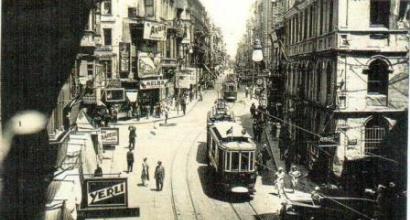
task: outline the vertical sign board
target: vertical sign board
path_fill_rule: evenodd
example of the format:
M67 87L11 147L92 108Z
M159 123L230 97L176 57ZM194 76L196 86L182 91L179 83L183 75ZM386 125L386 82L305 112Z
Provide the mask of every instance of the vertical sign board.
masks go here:
M103 145L118 145L119 143L119 128L101 127L101 140Z
M130 43L119 42L119 50L120 68L120 72L130 72Z
M84 208L128 208L128 203L127 178L97 178L93 179L85 179L85 183L84 181L87 196L85 196Z

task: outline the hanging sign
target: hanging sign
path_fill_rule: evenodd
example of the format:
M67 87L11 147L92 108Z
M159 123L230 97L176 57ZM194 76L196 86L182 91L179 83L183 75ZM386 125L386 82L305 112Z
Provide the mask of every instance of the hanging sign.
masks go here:
M128 201L127 178L100 178L96 179L85 179L85 186L87 195L86 196L85 208L110 208L127 207Z
M154 89L164 88L166 83L166 80L144 80L140 81L140 88L141 90Z
M101 127L101 136L102 144L105 145L118 145L119 143L119 128L113 128L105 127Z
M144 28L143 39L147 40L160 41L165 41L166 39L167 30L165 25L160 23L150 22L145 22L144 24Z

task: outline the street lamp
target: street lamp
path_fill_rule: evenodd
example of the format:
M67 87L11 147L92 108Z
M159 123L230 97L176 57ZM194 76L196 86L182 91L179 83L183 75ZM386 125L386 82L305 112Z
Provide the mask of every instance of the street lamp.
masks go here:
M252 62L253 60L256 64L257 70L257 75L259 75L259 61L260 63L263 59L263 56L262 47L259 39L256 39L254 43L254 46L252 56ZM254 92L255 84L254 74L252 74L252 93Z

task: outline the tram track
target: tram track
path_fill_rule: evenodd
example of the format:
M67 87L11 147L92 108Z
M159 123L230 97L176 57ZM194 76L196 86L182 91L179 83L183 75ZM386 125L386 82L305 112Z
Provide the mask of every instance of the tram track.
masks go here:
M201 216L195 204L194 199L192 193L191 186L189 178L189 168L188 170L189 159L193 149L194 143L198 140L199 136L204 132L202 131L201 131L196 134L194 139L190 142L189 149L186 153L185 170L184 174L185 178L185 182L187 189L189 199L192 210L191 209L193 217L189 219L201 220L200 216ZM182 139L179 144L178 148L173 156L171 174L170 180L171 194L171 200L174 217L175 220L181 219L181 215L188 214L186 213L181 213L181 212L176 201L176 192L173 177L174 179L174 164L176 161L177 155L180 154L182 149L183 149L184 143L189 135L190 134L186 134Z
M244 214L247 214L239 211L238 210L232 202L229 202L229 204L231 208L235 214L238 220L244 220L249 219L249 217L245 217ZM242 203L239 205L244 205L246 204L250 209L252 213L249 213L249 211L247 216L253 215L252 216L257 220L261 220L258 213L255 208L251 203L252 202L245 202L247 203Z

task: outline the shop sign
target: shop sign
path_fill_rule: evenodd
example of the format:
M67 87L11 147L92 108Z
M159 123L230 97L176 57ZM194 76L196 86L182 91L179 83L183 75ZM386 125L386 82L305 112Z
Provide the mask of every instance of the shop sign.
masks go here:
M149 22L145 22L144 25L144 30L143 37L145 40L164 41L166 40L166 36L167 30L165 25L160 23Z
M120 68L120 72L129 72L130 70L130 43L119 42L119 50Z
M103 145L118 145L119 143L119 128L108 128L102 127L101 130L101 141Z
M100 178L96 179L85 179L86 197L86 208L109 208L128 207L128 201L127 195L128 197L127 184L127 178Z
M154 89L164 88L166 83L166 80L142 80L140 83L140 88L141 90Z

